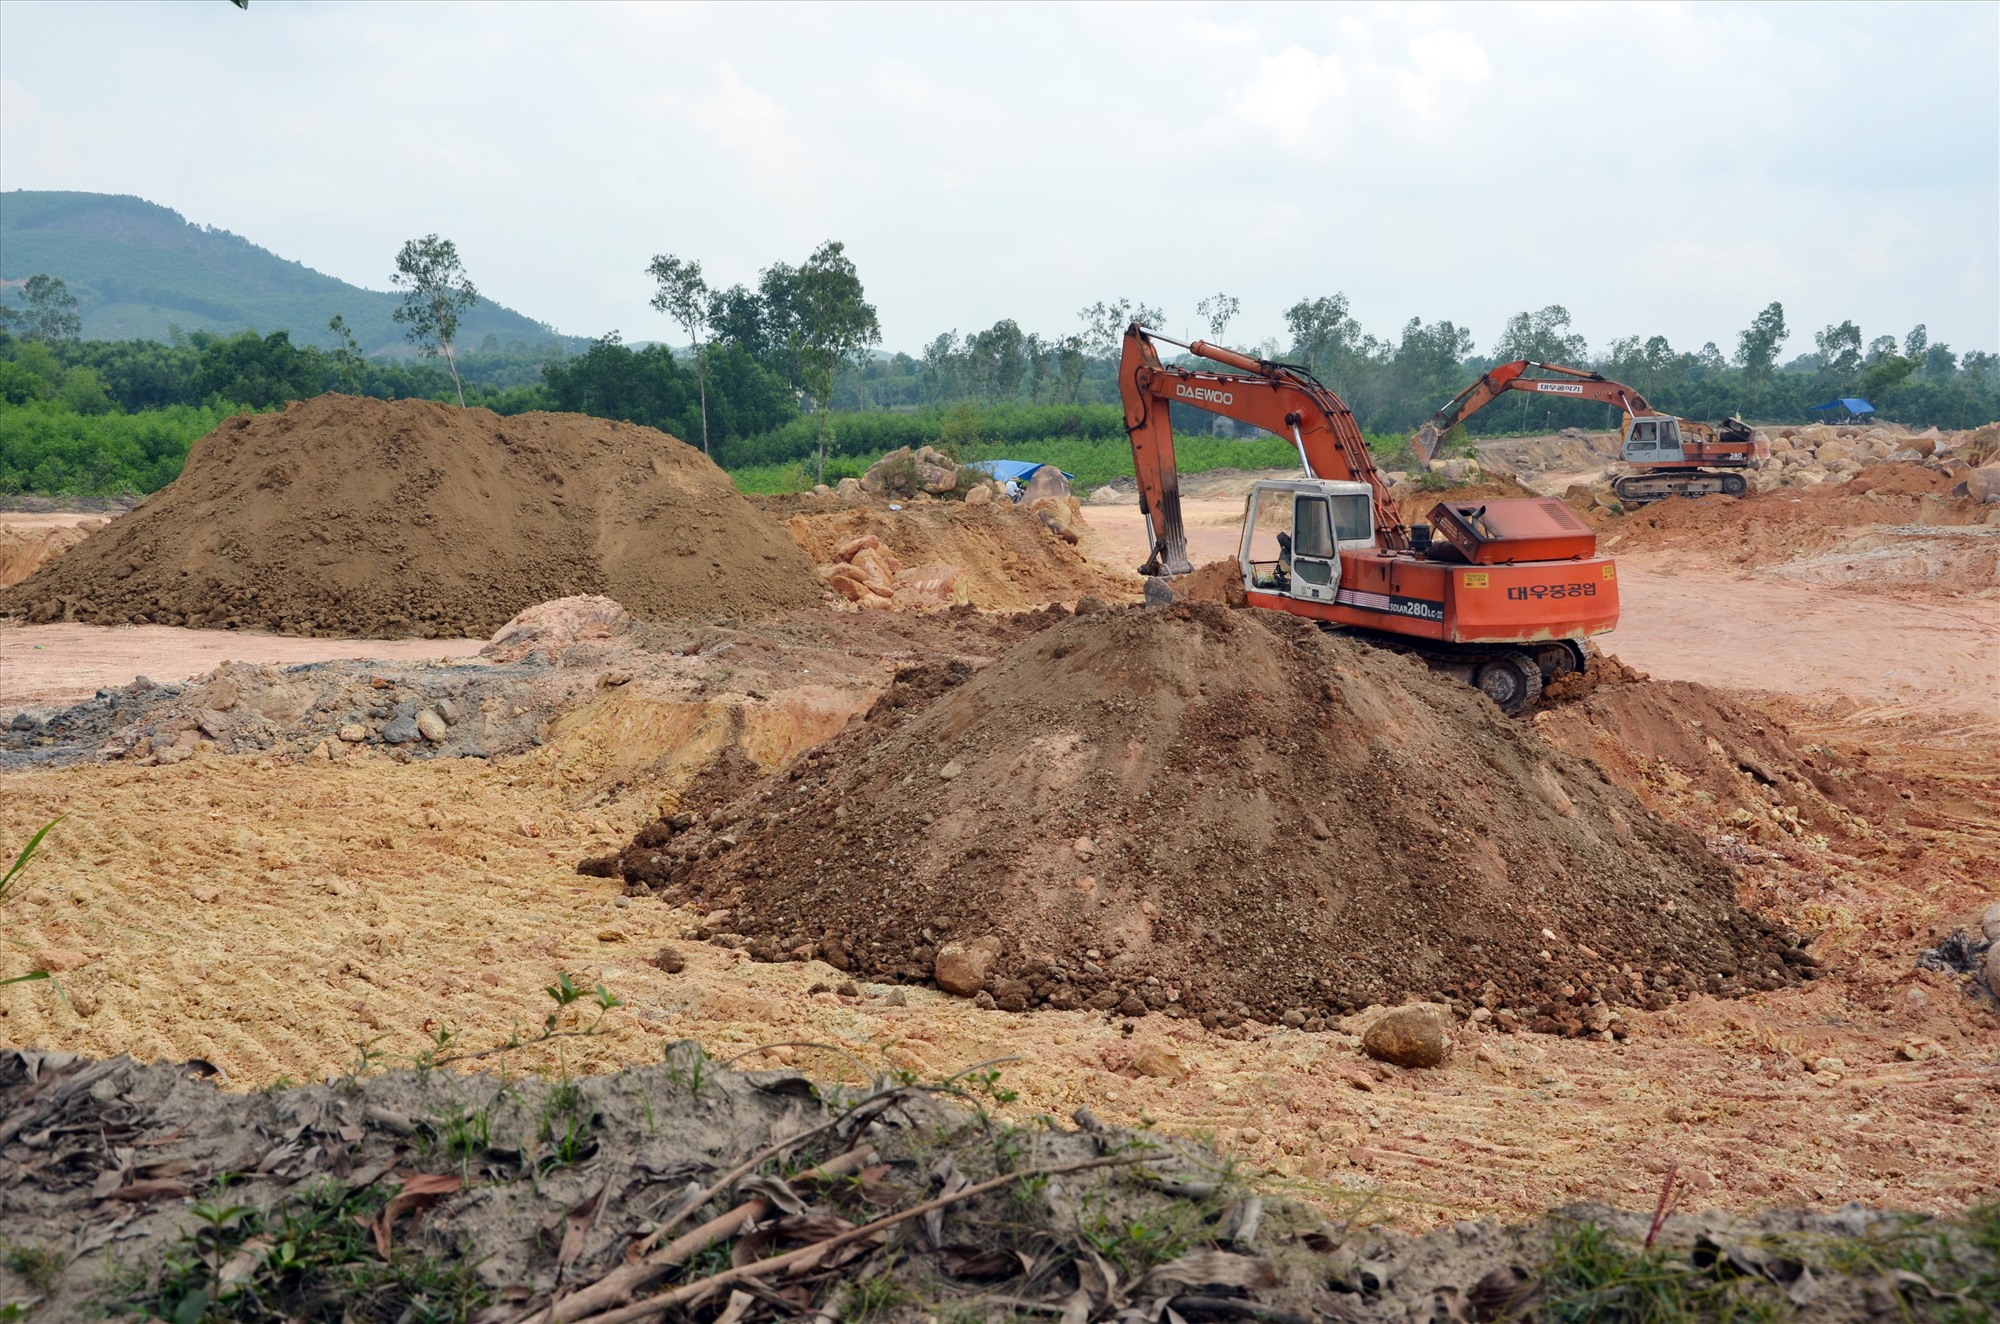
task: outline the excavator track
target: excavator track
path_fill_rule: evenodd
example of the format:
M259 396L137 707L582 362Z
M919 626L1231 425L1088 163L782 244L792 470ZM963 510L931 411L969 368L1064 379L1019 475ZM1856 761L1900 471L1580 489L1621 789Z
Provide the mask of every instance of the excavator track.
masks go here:
M1516 647L1504 645L1450 645L1320 622L1321 630L1350 636L1382 648L1420 657L1431 670L1456 680L1486 695L1507 717L1519 716L1539 698L1544 686L1562 675L1586 671L1597 654L1586 642L1562 641Z
M1615 480L1612 485L1614 494L1621 503L1629 505L1644 504L1674 496L1691 497L1714 495L1741 497L1747 492L1747 481L1742 474L1707 470L1655 472L1626 475Z

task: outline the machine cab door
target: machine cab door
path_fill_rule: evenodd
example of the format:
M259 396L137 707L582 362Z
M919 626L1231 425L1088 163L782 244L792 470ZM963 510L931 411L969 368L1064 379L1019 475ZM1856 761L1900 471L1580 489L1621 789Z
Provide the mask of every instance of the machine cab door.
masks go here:
M1624 459L1629 463L1644 464L1680 461L1684 458L1678 420L1670 417L1649 417L1634 419L1624 447Z
M1340 565L1336 548L1334 519L1330 500L1326 496L1298 494L1294 499L1290 596L1296 599L1332 603L1338 588Z

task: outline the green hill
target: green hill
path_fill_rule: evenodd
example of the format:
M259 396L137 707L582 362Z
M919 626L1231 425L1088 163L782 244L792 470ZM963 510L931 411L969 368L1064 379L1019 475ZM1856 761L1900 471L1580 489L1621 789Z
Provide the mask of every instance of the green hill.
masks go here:
M173 210L136 197L93 193L16 190L0 194L0 282L17 283L42 271L62 278L79 300L84 336L95 340L168 339L170 322L189 332L290 331L294 343L333 347L325 326L336 313L344 317L365 350L399 352L406 344L391 316L399 300L393 293L363 289L280 257L229 231L193 224ZM503 306L482 301L461 323L460 344L475 350L489 334L503 345L521 340L538 347L554 337L571 346L584 343Z

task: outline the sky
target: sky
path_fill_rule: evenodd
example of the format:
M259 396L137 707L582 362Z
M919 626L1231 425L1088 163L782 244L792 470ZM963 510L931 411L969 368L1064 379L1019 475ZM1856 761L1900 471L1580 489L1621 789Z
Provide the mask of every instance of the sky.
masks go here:
M1283 309L1302 298L1344 292L1366 330L1391 338L1410 317L1455 320L1489 351L1510 313L1560 303L1596 352L1616 336L1665 334L1677 348L1723 347L1770 301L1783 301L1792 332L1785 356L1811 351L1813 330L1852 317L1870 339L1926 323L1932 342L2000 350L2000 4L1016 5L845 6L336 3L0 3L0 187L134 193L358 285L384 290L401 242L432 231L454 240L482 293L572 334L682 340L647 304L654 253L696 258L719 287L839 238L861 273L891 351L1010 318L1049 337L1079 330L1078 309L1120 296L1164 309L1168 333L1198 332L1197 301L1219 291L1242 301L1223 339L1246 345L1283 332Z

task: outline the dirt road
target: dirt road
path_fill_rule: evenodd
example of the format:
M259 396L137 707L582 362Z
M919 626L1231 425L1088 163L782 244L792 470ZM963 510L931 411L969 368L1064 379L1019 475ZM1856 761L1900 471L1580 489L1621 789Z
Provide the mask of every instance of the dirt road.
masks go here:
M1823 587L1706 565L1683 551L1619 554L1622 612L1619 630L1600 643L1623 661L1662 679L1688 680L1739 689L1761 689L1815 699L1845 696L1881 708L1932 708L1944 700L1981 722L2000 723L2000 599L1876 594ZM1197 564L1236 556L1242 506L1238 501L1186 501L1184 511L1191 559ZM1137 507L1093 506L1086 512L1097 539L1093 554L1136 566L1146 556L1147 532Z
M343 658L362 658L388 661L471 657L486 641L477 639L403 640L329 639L157 626L96 627L76 623L35 626L0 625L0 717L26 706L56 706L82 701L101 688L123 686L141 674L157 681L179 683L212 670L224 661L289 665Z

